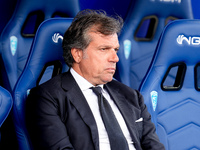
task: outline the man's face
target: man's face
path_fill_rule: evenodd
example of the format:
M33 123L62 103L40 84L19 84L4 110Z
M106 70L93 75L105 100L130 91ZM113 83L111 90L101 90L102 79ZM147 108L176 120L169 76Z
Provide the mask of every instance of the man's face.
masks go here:
M111 81L115 72L116 68L116 64L119 60L117 53L119 46L118 38L117 34L109 35L103 35L99 33L94 32L90 32L89 34L92 40L91 41L87 48L83 51L83 55L82 59L79 64L80 71L79 74L85 78L87 80L94 85L104 84Z

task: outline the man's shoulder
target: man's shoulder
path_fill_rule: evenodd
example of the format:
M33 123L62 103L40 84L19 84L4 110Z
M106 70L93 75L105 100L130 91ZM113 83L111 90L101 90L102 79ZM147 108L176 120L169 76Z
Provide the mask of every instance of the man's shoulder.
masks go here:
M115 88L126 89L131 91L135 91L135 90L126 85L125 84L114 79L110 82L106 84L109 86L111 86Z
M69 75L68 74L67 72L65 73L63 73L56 76L41 84L33 88L32 91L34 90L35 91L43 91L43 92L47 91L52 92L53 89L53 91L60 90L62 86L63 77L64 78Z
M60 85L61 84L64 79L65 81L65 77L67 81L67 79L70 74L69 72L64 72L66 73L62 73L58 75L57 75L54 77L45 82L40 85L42 87L54 85L57 86L55 85Z
M130 87L116 80L112 80L111 82L107 83L108 86L115 89L119 89L119 91L123 91L124 94L131 94L138 95L139 93L139 91L135 89L133 89Z
M124 97L127 101L135 106L140 107L139 104L142 98L142 96L140 92L138 90L130 88L130 87L116 80L112 80L111 82L107 83L107 86L114 91L115 91L120 95Z
M39 85L39 87L51 87L52 85L56 85L60 83L62 78L63 74L60 74L54 77Z

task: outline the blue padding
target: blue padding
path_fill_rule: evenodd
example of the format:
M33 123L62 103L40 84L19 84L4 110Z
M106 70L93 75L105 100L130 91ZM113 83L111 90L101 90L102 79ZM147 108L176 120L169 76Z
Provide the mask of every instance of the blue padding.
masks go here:
M129 10L128 15L125 21L124 27L120 36L119 37L120 45L120 49L118 53L119 59L120 59L117 65L117 70L115 78L129 86L135 89L138 89L141 82L147 70L152 58L154 52L156 47L157 42L163 29L165 25L165 21L166 21L168 17L173 17L181 19L187 18L188 19L192 19L193 17L191 4L190 0L178 0L174 1L170 0L166 1L156 0L136 0L133 4ZM134 38L135 32L141 21L144 17L148 17L153 16L157 18L157 27L154 34L151 39L144 41L139 41ZM154 31L151 29L152 33ZM142 35L142 31L140 34ZM144 29L141 30L144 31Z
M7 90L0 86L0 129L2 125L7 118L12 108L13 104L13 100L11 95L10 92L7 91ZM1 132L0 134L0 142L1 140ZM1 146L0 149L2 148Z
M19 146L20 150L29 150L31 149L31 145L25 124L25 104L27 96L30 90L31 89L36 86L36 83L44 66L49 62L53 62L59 60L62 64L63 68L62 71L64 72L68 70L68 68L64 61L63 57L62 56L63 51L62 46L62 38L65 32L71 23L73 19L61 18L53 18L55 19L50 19L42 23L37 32L30 51L27 62L23 71L17 82L13 92L13 98L14 102L13 107L13 111L14 123L16 131Z
M152 120L155 124L159 138L166 148L166 150L200 149L200 116L199 118L200 110L200 92L195 86L197 81L195 79L196 75L195 66L200 63L200 20L190 20L184 19L182 20L178 20L171 23L165 28L161 36L159 41L151 64L147 74L144 79L141 85L140 90L144 98L149 111L152 116ZM178 89L173 89L167 90L162 88L162 81L169 67L173 64L177 64L178 63L182 63L186 65L186 70L185 75L183 79L182 86Z
M118 14L119 15L123 18L127 15L127 11L129 8L131 3L135 1L136 0L122 0L124 1L120 0L79 0L81 10L86 9L90 9L105 10L108 15L114 15Z
M13 100L11 95L10 92L7 91L7 90L0 86L0 127L1 127L4 121L5 121L9 114L11 110L13 104Z
M192 4L193 12L195 20L196 19L200 19L199 6L200 8L200 1L198 0L191 0Z
M18 0L18 2L14 13L12 17L4 29L1 35L0 42L0 52L3 65L2 67L1 65L1 71L3 78L3 87L4 87L10 91L12 91L16 82L22 71L24 67L30 48L32 43L33 37L24 37L21 32L26 20L29 15L29 14L34 12L39 11L43 12L44 16L44 20L51 18L55 12L57 12L67 14L68 17L74 17L80 9L78 0Z

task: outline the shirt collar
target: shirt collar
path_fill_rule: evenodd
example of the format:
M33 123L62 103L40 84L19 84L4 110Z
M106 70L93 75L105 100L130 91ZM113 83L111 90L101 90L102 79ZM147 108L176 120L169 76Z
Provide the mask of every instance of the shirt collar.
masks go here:
M88 81L80 75L72 68L70 68L70 71L72 75L75 79L77 83L82 91L85 90L89 89L90 88L95 86L93 85ZM101 85L97 85L100 86L103 90L103 84Z

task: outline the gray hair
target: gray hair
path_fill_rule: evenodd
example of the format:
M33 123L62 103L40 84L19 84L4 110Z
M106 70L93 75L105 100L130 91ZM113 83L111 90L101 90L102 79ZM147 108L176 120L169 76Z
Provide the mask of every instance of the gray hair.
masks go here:
M111 35L116 33L119 34L123 25L123 19L119 16L112 17L107 15L105 11L95 10L85 9L87 10L80 11L76 16L72 22L72 23L65 33L64 35L63 42L63 56L66 63L70 68L74 62L73 55L72 57L71 50L72 48L76 48L82 50L86 49L89 44L91 41L90 35L89 37L88 32L92 27L95 27L96 32L98 32L104 35Z

